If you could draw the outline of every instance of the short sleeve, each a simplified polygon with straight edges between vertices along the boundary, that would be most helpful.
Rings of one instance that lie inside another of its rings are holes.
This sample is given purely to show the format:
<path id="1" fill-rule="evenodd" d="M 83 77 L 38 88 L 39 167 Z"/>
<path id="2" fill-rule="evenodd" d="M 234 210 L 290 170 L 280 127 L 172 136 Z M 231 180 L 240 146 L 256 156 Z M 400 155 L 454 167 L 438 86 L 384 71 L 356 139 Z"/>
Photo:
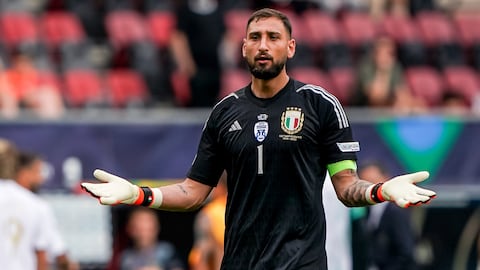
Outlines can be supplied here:
<path id="1" fill-rule="evenodd" d="M 194 180 L 213 187 L 216 186 L 223 171 L 224 165 L 222 161 L 221 148 L 219 144 L 218 133 L 215 123 L 215 110 L 206 122 L 203 130 L 197 152 L 191 167 L 187 175 L 190 178 Z"/>
<path id="2" fill-rule="evenodd" d="M 328 107 L 326 111 L 326 124 L 322 134 L 324 134 L 322 139 L 326 153 L 326 162 L 329 164 L 344 160 L 357 160 L 356 154 L 360 149 L 359 142 L 353 139 L 352 130 L 347 115 L 338 100 L 334 100 L 328 104 Z"/>

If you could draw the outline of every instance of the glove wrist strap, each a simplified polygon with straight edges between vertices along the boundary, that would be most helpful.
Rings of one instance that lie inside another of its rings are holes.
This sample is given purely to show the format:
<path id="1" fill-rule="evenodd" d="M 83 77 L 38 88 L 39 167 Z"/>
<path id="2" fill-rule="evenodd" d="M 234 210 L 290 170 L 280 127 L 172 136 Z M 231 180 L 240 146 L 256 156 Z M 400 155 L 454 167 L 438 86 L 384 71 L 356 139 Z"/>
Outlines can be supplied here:
<path id="1" fill-rule="evenodd" d="M 152 191 L 149 187 L 141 187 L 139 188 L 143 191 L 140 193 L 143 193 L 143 199 L 140 203 L 141 206 L 150 206 L 153 200 L 153 196 Z"/>
<path id="2" fill-rule="evenodd" d="M 371 191 L 370 197 L 373 202 L 378 203 L 384 202 L 385 200 L 383 197 L 382 193 L 382 189 L 383 183 L 378 183 L 374 185 Z"/>

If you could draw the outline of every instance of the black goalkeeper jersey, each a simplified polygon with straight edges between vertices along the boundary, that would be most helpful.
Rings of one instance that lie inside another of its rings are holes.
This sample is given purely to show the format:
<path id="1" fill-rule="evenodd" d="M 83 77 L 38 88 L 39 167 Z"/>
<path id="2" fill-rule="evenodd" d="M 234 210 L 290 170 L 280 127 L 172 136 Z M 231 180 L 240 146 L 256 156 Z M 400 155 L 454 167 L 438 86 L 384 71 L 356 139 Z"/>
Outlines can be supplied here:
<path id="1" fill-rule="evenodd" d="M 222 269 L 237 269 L 241 270 L 254 269 L 327 269 L 325 246 L 325 218 L 322 200 L 322 190 L 328 164 L 344 160 L 356 160 L 356 153 L 359 149 L 358 143 L 353 141 L 350 126 L 344 111 L 337 99 L 321 87 L 302 83 L 291 79 L 285 87 L 273 98 L 265 99 L 256 98 L 251 91 L 250 85 L 226 97 L 215 106 L 205 125 L 197 154 L 187 177 L 205 184 L 215 187 L 223 170 L 227 171 L 228 196 L 226 214 L 225 250 Z"/>

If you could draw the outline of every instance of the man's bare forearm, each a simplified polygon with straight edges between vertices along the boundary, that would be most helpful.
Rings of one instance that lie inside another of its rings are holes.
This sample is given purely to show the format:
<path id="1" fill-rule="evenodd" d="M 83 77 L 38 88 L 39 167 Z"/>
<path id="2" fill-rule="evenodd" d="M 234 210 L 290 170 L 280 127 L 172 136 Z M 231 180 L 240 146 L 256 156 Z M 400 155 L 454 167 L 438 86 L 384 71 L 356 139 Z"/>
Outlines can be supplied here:
<path id="1" fill-rule="evenodd" d="M 163 210 L 174 211 L 191 211 L 197 209 L 201 206 L 208 195 L 211 189 L 211 188 L 205 186 L 201 186 L 191 181 L 186 180 L 180 183 L 159 187 L 163 196 L 162 203 L 159 209 Z"/>
<path id="2" fill-rule="evenodd" d="M 345 170 L 335 174 L 332 178 L 333 183 L 339 199 L 343 204 L 349 207 L 366 206 L 370 205 L 365 195 L 367 190 L 373 183 L 363 180 L 359 179 L 359 178 L 355 170 L 350 170 Z"/>

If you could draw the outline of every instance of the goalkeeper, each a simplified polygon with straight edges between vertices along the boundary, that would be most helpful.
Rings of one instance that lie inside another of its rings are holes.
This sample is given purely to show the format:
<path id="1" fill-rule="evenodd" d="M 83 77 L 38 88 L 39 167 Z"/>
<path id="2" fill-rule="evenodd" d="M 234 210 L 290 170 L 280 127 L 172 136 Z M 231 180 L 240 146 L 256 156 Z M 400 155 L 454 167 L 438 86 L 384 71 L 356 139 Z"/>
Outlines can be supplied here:
<path id="1" fill-rule="evenodd" d="M 158 188 L 138 187 L 120 177 L 101 170 L 96 170 L 93 175 L 104 183 L 82 183 L 83 187 L 103 204 L 110 205 L 120 204 L 139 205 L 163 210 L 180 211 L 194 210 L 200 207 L 218 181 L 224 169 L 227 173 L 227 202 L 225 222 L 224 253 L 221 269 L 327 269 L 325 246 L 326 227 L 322 198 L 322 190 L 327 170 L 330 175 L 338 199 L 347 206 L 365 206 L 392 200 L 401 208 L 426 203 L 436 196 L 434 192 L 415 185 L 429 177 L 428 171 L 398 176 L 384 183 L 375 184 L 359 179 L 356 172 L 356 153 L 360 150 L 359 143 L 353 140 L 350 126 L 343 108 L 334 96 L 321 87 L 301 82 L 287 76 L 285 63 L 295 55 L 296 44 L 289 19 L 281 12 L 271 9 L 260 9 L 252 14 L 248 21 L 242 47 L 242 54 L 250 70 L 252 80 L 250 84 L 226 97 L 214 107 L 204 127 L 196 156 L 185 180 L 181 183 Z"/>

